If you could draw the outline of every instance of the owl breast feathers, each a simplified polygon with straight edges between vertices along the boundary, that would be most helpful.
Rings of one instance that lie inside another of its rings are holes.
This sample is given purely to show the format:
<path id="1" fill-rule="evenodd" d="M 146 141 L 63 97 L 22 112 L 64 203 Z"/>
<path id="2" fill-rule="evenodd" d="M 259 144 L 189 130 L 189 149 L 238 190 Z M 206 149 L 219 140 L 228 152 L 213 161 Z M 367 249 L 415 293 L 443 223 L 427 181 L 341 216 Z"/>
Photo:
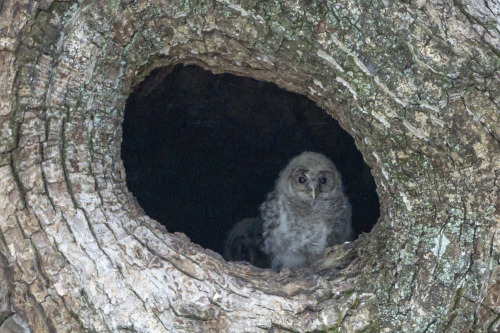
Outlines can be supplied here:
<path id="1" fill-rule="evenodd" d="M 305 266 L 317 260 L 322 254 L 326 247 L 352 240 L 353 236 L 353 230 L 351 224 L 351 207 L 348 199 L 344 193 L 340 175 L 334 164 L 324 155 L 311 152 L 305 152 L 292 159 L 288 165 L 282 170 L 276 183 L 273 191 L 269 193 L 266 200 L 260 207 L 263 224 L 263 239 L 262 250 L 272 258 L 272 268 Z"/>

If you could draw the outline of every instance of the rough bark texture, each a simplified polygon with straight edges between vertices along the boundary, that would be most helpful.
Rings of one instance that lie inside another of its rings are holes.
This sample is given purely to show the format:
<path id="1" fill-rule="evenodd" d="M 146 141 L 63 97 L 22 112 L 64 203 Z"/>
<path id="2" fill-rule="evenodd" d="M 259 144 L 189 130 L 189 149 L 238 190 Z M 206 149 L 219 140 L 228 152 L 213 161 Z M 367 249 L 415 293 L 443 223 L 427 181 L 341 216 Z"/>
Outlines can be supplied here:
<path id="1" fill-rule="evenodd" d="M 335 2 L 271 0 L 159 1 L 154 0 L 62 1 L 0 0 L 0 310 L 1 330 L 41 332 L 258 332 L 262 331 L 431 332 L 500 332 L 500 61 L 499 4 L 494 1 L 414 1 L 408 2 L 344 0 Z M 357 259 L 336 274 L 296 276 L 256 270 L 242 264 L 228 263 L 177 234 L 171 234 L 143 213 L 127 190 L 119 151 L 124 103 L 132 88 L 155 67 L 180 63 L 194 63 L 216 72 L 230 72 L 276 83 L 286 89 L 305 94 L 334 116 L 352 134 L 367 163 L 372 167 L 381 203 L 381 218 L 372 232 L 355 243 Z"/>

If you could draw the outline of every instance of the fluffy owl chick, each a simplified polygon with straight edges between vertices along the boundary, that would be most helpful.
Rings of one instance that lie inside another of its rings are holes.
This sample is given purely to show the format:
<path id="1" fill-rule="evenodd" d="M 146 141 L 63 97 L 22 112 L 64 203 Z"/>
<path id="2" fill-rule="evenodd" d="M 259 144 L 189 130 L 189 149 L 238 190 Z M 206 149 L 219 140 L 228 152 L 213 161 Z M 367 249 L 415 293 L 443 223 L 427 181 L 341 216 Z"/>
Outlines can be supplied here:
<path id="1" fill-rule="evenodd" d="M 305 152 L 292 159 L 280 174 L 273 191 L 269 193 L 266 200 L 260 207 L 263 220 L 263 251 L 272 257 L 271 268 L 306 266 L 319 258 L 327 246 L 343 243 L 353 239 L 353 230 L 351 224 L 351 207 L 347 197 L 344 193 L 340 175 L 332 161 L 322 154 L 311 152 Z"/>
<path id="2" fill-rule="evenodd" d="M 232 228 L 227 237 L 224 253 L 225 260 L 236 261 L 246 261 L 257 267 L 265 268 L 269 267 L 270 263 L 269 256 L 262 251 L 262 244 L 263 240 L 262 233 L 263 220 L 259 217 L 255 218 L 246 218 L 240 221 Z"/>

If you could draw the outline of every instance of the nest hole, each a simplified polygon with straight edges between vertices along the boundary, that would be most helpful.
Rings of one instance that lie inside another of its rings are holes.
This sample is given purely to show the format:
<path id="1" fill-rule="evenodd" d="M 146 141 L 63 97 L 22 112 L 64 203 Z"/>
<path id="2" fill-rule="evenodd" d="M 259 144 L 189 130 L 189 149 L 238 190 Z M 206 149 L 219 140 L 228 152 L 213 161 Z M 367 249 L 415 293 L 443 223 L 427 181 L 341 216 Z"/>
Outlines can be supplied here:
<path id="1" fill-rule="evenodd" d="M 351 203 L 353 227 L 357 235 L 369 231 L 379 218 L 379 201 L 374 180 L 351 136 L 341 128 L 337 121 L 305 96 L 285 91 L 274 84 L 228 74 L 215 75 L 197 66 L 179 66 L 156 69 L 139 85 L 127 100 L 123 125 L 123 137 L 121 153 L 125 168 L 127 185 L 147 215 L 162 223 L 169 232 L 183 232 L 199 245 L 223 254 L 227 234 L 240 219 L 259 216 L 259 206 L 273 188 L 279 173 L 292 157 L 304 151 L 322 152 L 333 161 L 342 175 L 345 191 Z"/>

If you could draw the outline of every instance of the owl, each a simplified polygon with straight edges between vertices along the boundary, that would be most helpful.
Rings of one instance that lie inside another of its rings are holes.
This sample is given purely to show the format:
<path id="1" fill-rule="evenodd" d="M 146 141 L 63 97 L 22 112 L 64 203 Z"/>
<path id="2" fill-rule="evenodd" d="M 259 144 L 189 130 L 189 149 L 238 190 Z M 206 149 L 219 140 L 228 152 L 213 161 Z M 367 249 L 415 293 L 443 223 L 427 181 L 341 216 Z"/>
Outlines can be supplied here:
<path id="1" fill-rule="evenodd" d="M 353 239 L 353 230 L 351 224 L 351 206 L 348 199 L 344 193 L 340 175 L 332 161 L 322 154 L 311 152 L 304 152 L 291 160 L 287 166 L 281 171 L 273 191 L 269 193 L 265 202 L 260 206 L 261 216 L 263 220 L 263 237 L 262 250 L 272 258 L 271 268 L 287 267 L 289 268 L 307 266 L 316 261 L 322 254 L 327 246 L 344 243 Z"/>
<path id="2" fill-rule="evenodd" d="M 262 251 L 262 244 L 263 240 L 262 233 L 263 220 L 259 217 L 254 218 L 246 218 L 240 221 L 232 228 L 227 237 L 227 240 L 225 245 L 224 256 L 226 260 L 235 261 L 246 261 L 257 267 L 266 268 L 270 266 L 269 256 Z"/>

